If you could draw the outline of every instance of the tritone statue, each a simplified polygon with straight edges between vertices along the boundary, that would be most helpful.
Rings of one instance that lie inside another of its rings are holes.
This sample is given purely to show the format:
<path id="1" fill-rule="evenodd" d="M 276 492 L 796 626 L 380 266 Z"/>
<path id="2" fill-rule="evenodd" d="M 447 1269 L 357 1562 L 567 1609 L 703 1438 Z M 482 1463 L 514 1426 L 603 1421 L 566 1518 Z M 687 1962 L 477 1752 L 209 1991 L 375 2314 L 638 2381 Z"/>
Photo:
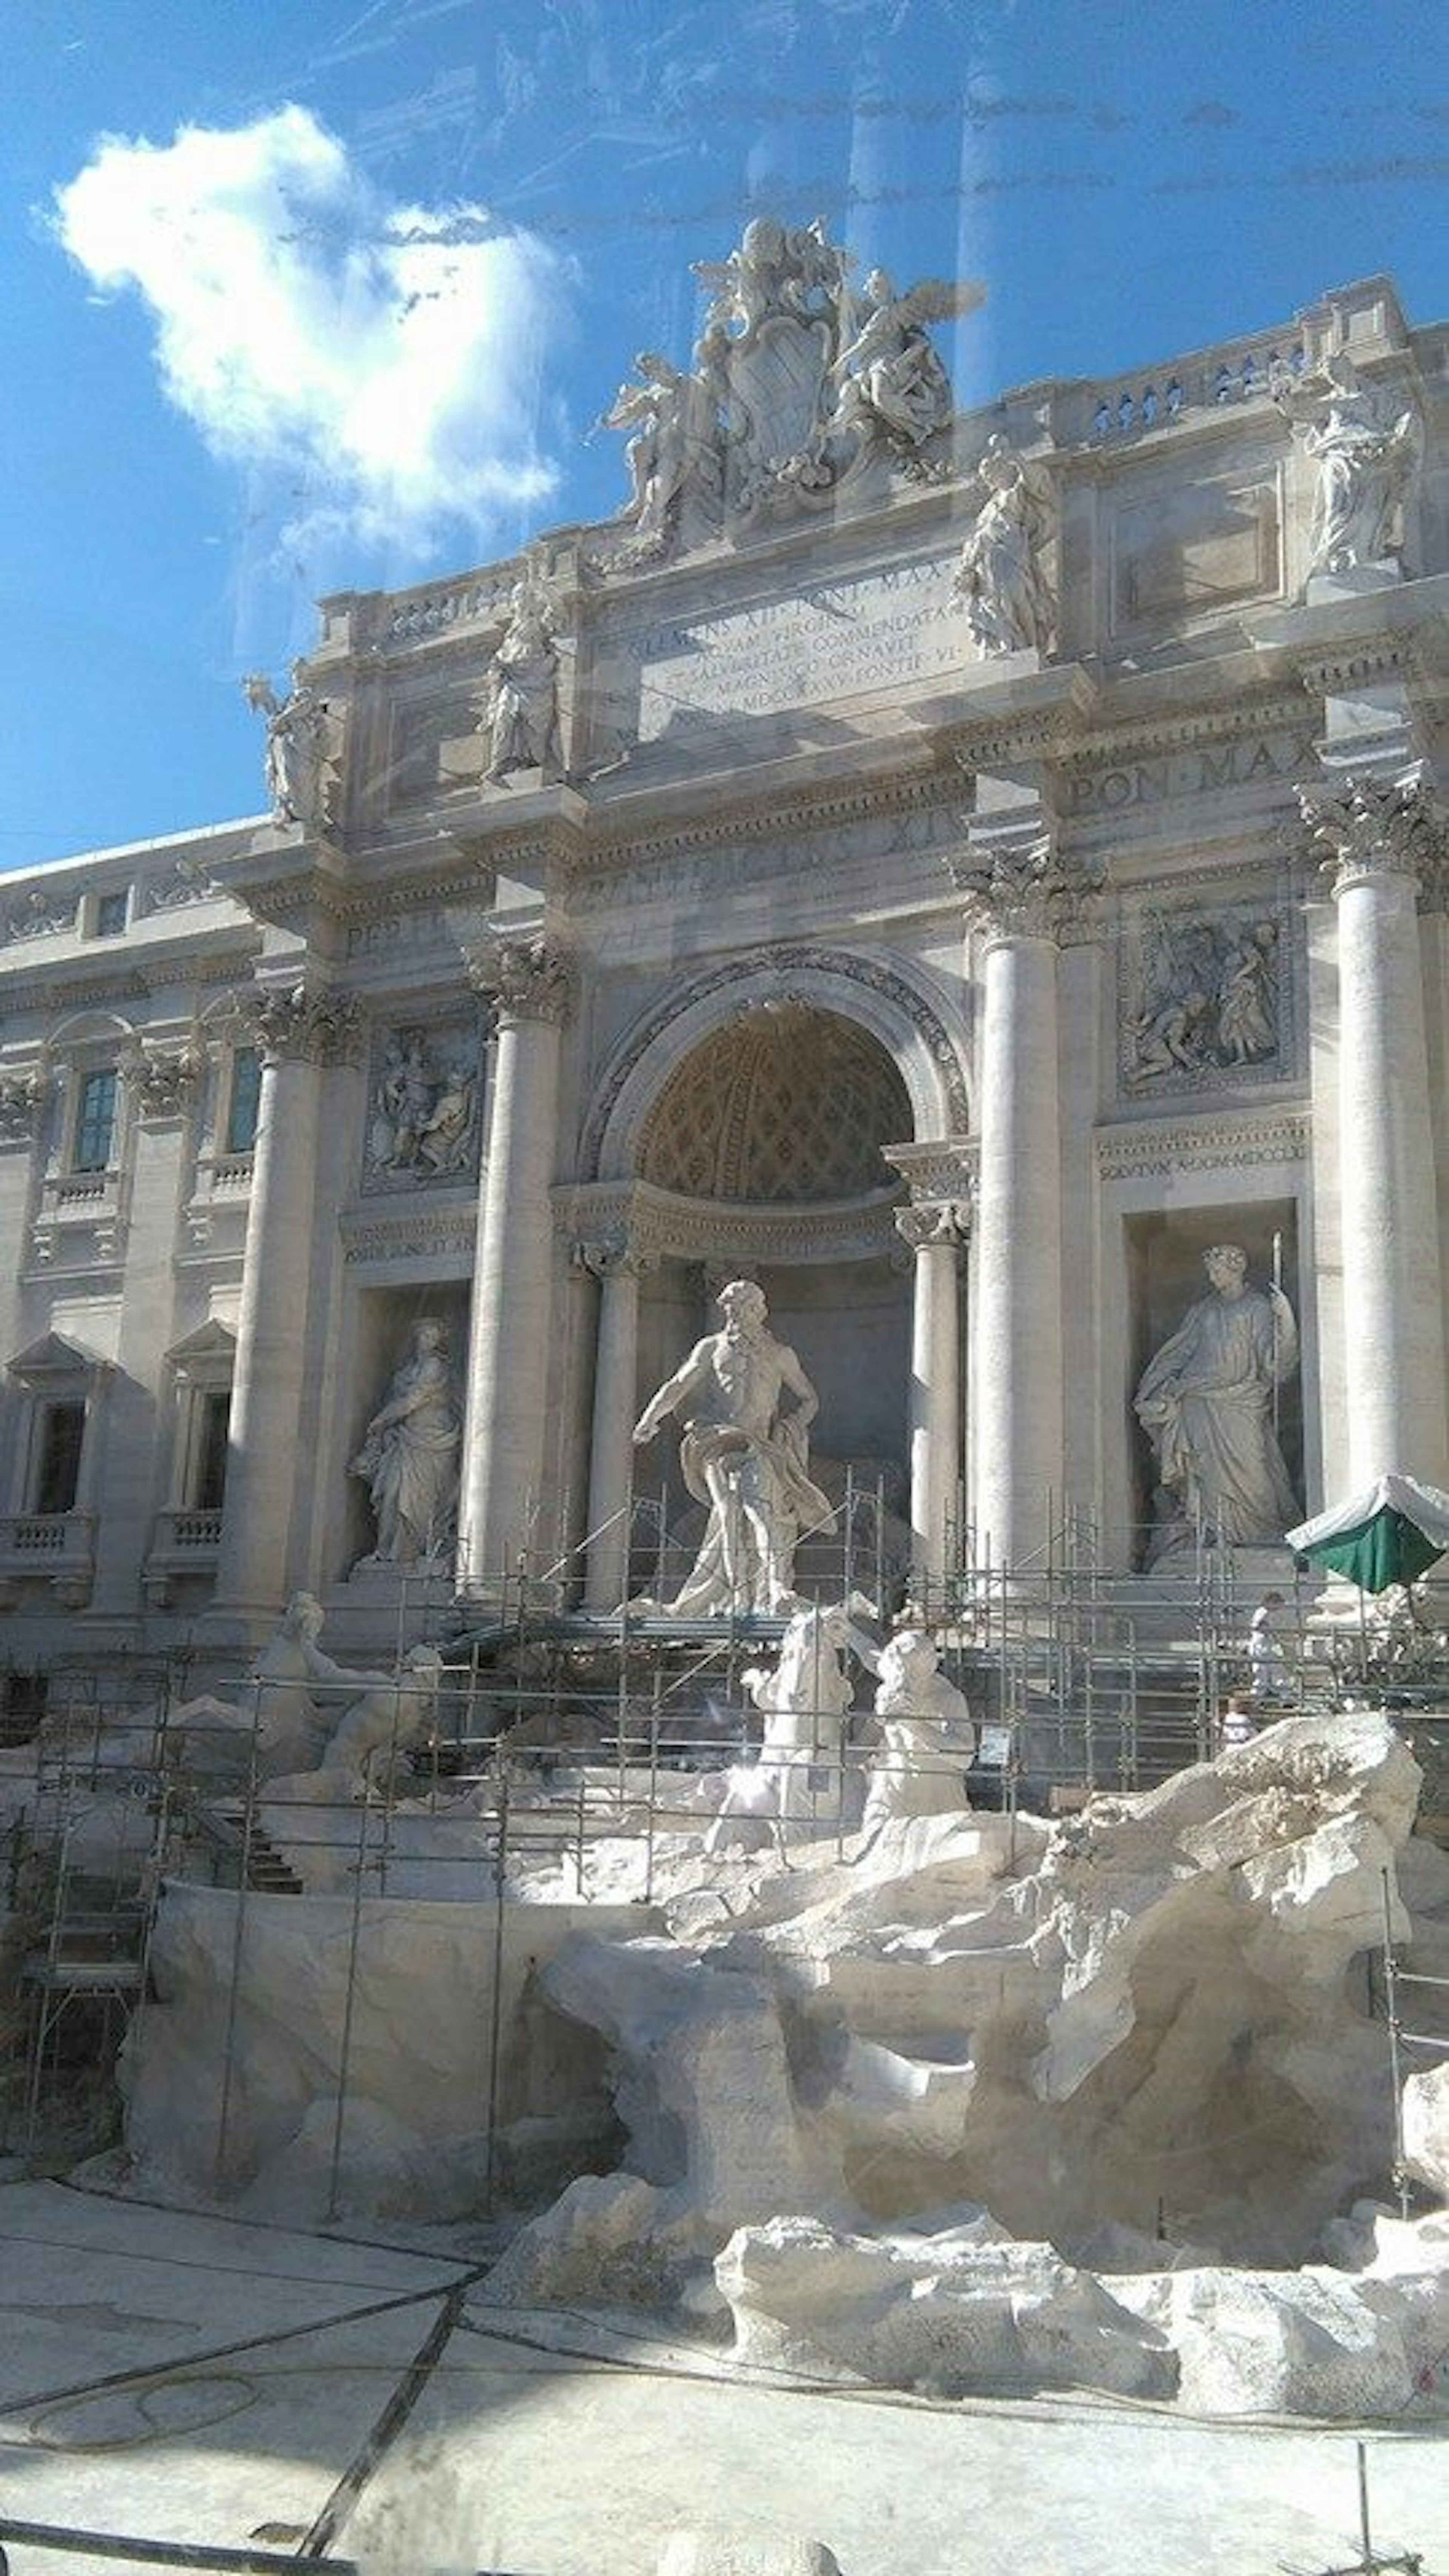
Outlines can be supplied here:
<path id="1" fill-rule="evenodd" d="M 1298 1329 L 1288 1300 L 1275 1285 L 1264 1292 L 1247 1285 L 1247 1254 L 1236 1244 L 1212 1246 L 1203 1257 L 1211 1291 L 1191 1307 L 1183 1322 L 1152 1358 L 1136 1390 L 1135 1409 L 1155 1451 L 1160 1488 L 1149 1565 L 1201 1536 L 1224 1546 L 1277 1545 L 1300 1513 L 1273 1424 L 1273 1390 L 1291 1375 L 1298 1357 Z"/>
<path id="2" fill-rule="evenodd" d="M 868 1834 L 885 1824 L 920 1816 L 962 1812 L 967 1806 L 965 1774 L 977 1747 L 966 1696 L 940 1672 L 938 1648 L 922 1629 L 903 1629 L 891 1637 L 872 1660 L 879 1680 L 874 1705 L 881 1738 L 869 1764 L 863 1827 Z"/>
<path id="3" fill-rule="evenodd" d="M 686 1582 L 668 1609 L 682 1616 L 781 1612 L 797 1607 L 792 1589 L 795 1546 L 804 1531 L 832 1531 L 836 1521 L 829 1500 L 808 1475 L 808 1427 L 818 1409 L 818 1396 L 794 1352 L 769 1333 L 764 1294 L 755 1282 L 736 1280 L 718 1292 L 725 1328 L 702 1339 L 646 1406 L 633 1431 L 636 1444 L 648 1443 L 671 1413 L 682 1422 L 681 1465 L 687 1489 L 711 1513 L 702 1546 Z"/>

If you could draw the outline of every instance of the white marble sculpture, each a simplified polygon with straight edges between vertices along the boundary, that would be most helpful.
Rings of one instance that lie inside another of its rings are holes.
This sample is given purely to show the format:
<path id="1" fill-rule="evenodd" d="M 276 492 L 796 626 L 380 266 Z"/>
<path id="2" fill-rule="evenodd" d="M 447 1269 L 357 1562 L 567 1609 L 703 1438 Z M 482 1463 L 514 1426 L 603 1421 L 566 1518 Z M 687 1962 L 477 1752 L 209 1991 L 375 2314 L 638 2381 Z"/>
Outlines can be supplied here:
<path id="1" fill-rule="evenodd" d="M 278 701 L 266 674 L 250 674 L 242 684 L 249 706 L 267 718 L 266 779 L 272 802 L 272 818 L 277 825 L 309 827 L 324 819 L 324 772 L 329 746 L 329 709 L 304 678 L 300 660 L 292 665 L 292 687 L 285 701 Z"/>
<path id="2" fill-rule="evenodd" d="M 939 1671 L 939 1651 L 929 1635 L 918 1629 L 904 1629 L 892 1636 L 874 1659 L 879 1681 L 874 1704 L 881 1740 L 871 1755 L 863 1823 L 868 1834 L 893 1821 L 921 1816 L 964 1812 L 967 1803 L 963 1776 L 975 1753 L 975 1733 L 964 1694 Z"/>
<path id="3" fill-rule="evenodd" d="M 632 492 L 623 514 L 633 520 L 638 560 L 663 550 L 676 529 L 685 502 L 694 498 L 717 516 L 722 478 L 722 435 L 718 395 L 710 370 L 711 347 L 702 342 L 696 356 L 702 361 L 697 373 L 680 370 L 658 352 L 643 351 L 633 361 L 639 382 L 623 384 L 598 426 L 631 431 L 625 450 Z"/>
<path id="4" fill-rule="evenodd" d="M 688 1492 L 710 1508 L 709 1523 L 692 1571 L 668 1609 L 684 1617 L 773 1612 L 795 1607 L 792 1587 L 794 1551 L 801 1532 L 834 1529 L 833 1507 L 808 1475 L 808 1427 L 818 1409 L 818 1396 L 795 1354 L 768 1331 L 765 1295 L 755 1282 L 736 1279 L 718 1293 L 725 1328 L 701 1340 L 645 1407 L 632 1435 L 638 1445 L 652 1441 L 666 1417 L 677 1414 L 683 1426 L 681 1464 Z M 794 1396 L 794 1406 L 782 1411 L 782 1396 Z"/>
<path id="5" fill-rule="evenodd" d="M 1392 413 L 1346 355 L 1336 353 L 1309 377 L 1296 380 L 1281 370 L 1271 388 L 1278 406 L 1302 437 L 1304 450 L 1318 469 L 1309 547 L 1309 573 L 1335 574 L 1390 562 L 1401 551 L 1401 508 L 1419 463 L 1422 443 L 1419 419 L 1411 407 Z"/>
<path id="6" fill-rule="evenodd" d="M 829 382 L 838 389 L 833 427 L 869 438 L 881 438 L 898 451 L 913 452 L 949 423 L 953 414 L 952 394 L 944 363 L 928 337 L 929 324 L 959 317 L 982 302 L 984 290 L 974 284 L 927 280 L 900 296 L 886 271 L 874 268 L 866 278 L 862 308 L 854 316 L 855 330 L 829 370 Z"/>
<path id="7" fill-rule="evenodd" d="M 334 1792 L 341 1789 L 354 1798 L 369 1788 L 385 1787 L 392 1768 L 404 1751 L 419 1740 L 433 1721 L 444 1668 L 438 1649 L 421 1644 L 408 1652 L 397 1675 L 379 1677 L 345 1710 L 323 1752 L 317 1771 Z"/>
<path id="8" fill-rule="evenodd" d="M 368 1423 L 361 1448 L 349 1471 L 367 1480 L 376 1524 L 376 1547 L 362 1563 L 407 1565 L 443 1554 L 450 1543 L 456 1511 L 461 1414 L 450 1368 L 446 1329 L 436 1318 L 422 1318 L 414 1325 L 407 1353 L 391 1380 L 384 1403 Z"/>
<path id="9" fill-rule="evenodd" d="M 306 1590 L 293 1593 L 276 1630 L 259 1651 L 238 1702 L 207 1695 L 171 1707 L 165 1724 L 168 1748 L 194 1782 L 232 1789 L 254 1776 L 259 1783 L 314 1768 L 341 1707 L 368 1687 L 388 1685 L 391 1677 L 383 1672 L 339 1666 L 319 1646 L 324 1614 L 319 1600 Z"/>
<path id="10" fill-rule="evenodd" d="M 1136 1390 L 1134 1406 L 1155 1454 L 1161 1498 L 1149 1563 L 1192 1544 L 1196 1535 L 1232 1546 L 1275 1546 L 1299 1513 L 1273 1423 L 1273 1390 L 1292 1374 L 1298 1359 L 1298 1336 L 1292 1308 L 1276 1284 L 1264 1292 L 1247 1285 L 1247 1256 L 1237 1244 L 1211 1246 L 1203 1258 L 1210 1288 L 1152 1358 Z"/>
<path id="11" fill-rule="evenodd" d="M 485 777 L 497 785 L 519 770 L 538 768 L 548 777 L 559 766 L 559 659 L 550 604 L 533 573 L 512 591 L 509 621 L 492 661 L 483 727 L 489 737 L 490 755 Z"/>
<path id="12" fill-rule="evenodd" d="M 976 472 L 983 494 L 973 527 L 964 544 L 953 586 L 982 659 L 1030 650 L 1045 651 L 1051 641 L 1056 605 L 1044 570 L 1043 553 L 1051 531 L 1051 511 L 1032 483 L 1025 465 L 998 434 L 990 439 Z"/>
<path id="13" fill-rule="evenodd" d="M 757 1761 L 731 1769 L 724 1800 L 705 1844 L 711 1853 L 732 1839 L 728 1829 L 733 1818 L 765 1819 L 777 1826 L 784 1821 L 810 1821 L 816 1813 L 818 1793 L 811 1773 L 827 1765 L 830 1786 L 839 1786 L 843 1739 L 842 1722 L 852 1703 L 853 1686 L 845 1665 L 854 1636 L 848 1610 L 839 1604 L 798 1610 L 789 1622 L 775 1668 L 749 1667 L 741 1675 L 742 1685 L 766 1721 Z M 838 1813 L 838 1803 L 827 1797 L 825 1804 Z"/>

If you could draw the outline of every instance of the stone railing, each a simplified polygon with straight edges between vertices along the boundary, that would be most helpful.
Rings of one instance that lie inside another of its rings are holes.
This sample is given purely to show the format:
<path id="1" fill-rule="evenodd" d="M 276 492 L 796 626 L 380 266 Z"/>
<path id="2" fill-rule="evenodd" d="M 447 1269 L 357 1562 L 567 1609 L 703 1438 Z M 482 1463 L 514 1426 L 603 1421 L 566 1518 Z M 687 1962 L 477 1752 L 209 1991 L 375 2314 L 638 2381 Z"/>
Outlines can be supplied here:
<path id="1" fill-rule="evenodd" d="M 70 1511 L 0 1516 L 0 1599 L 13 1598 L 16 1584 L 28 1580 L 48 1580 L 67 1606 L 81 1607 L 89 1598 L 94 1569 L 95 1519 L 89 1512 Z"/>
<path id="2" fill-rule="evenodd" d="M 161 1512 L 156 1518 L 151 1555 L 167 1554 L 189 1559 L 215 1555 L 221 1541 L 222 1513 L 220 1509 L 178 1508 Z"/>
<path id="3" fill-rule="evenodd" d="M 1291 326 L 1276 333 L 1266 333 L 1153 369 L 1131 371 L 1105 384 L 1073 387 L 1062 427 L 1071 438 L 1103 445 L 1189 421 L 1200 426 L 1203 413 L 1267 397 L 1271 377 L 1284 367 L 1294 376 L 1301 374 L 1307 361 L 1303 343 Z"/>

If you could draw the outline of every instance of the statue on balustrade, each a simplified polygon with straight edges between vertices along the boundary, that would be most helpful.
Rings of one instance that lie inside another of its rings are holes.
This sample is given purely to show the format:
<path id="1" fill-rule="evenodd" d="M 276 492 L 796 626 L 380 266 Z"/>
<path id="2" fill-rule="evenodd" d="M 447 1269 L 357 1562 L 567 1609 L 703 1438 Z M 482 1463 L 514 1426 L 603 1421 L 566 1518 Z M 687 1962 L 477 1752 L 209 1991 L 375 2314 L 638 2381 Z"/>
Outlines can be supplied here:
<path id="1" fill-rule="evenodd" d="M 695 353 L 700 363 L 696 373 L 678 369 L 659 352 L 642 351 L 633 362 L 641 383 L 625 383 L 597 426 L 632 431 L 625 450 L 632 492 L 622 515 L 633 520 L 640 560 L 663 550 L 688 499 L 695 498 L 717 519 L 722 489 L 722 442 L 717 333 L 702 340 Z"/>
<path id="2" fill-rule="evenodd" d="M 1135 1393 L 1135 1411 L 1154 1449 L 1159 1483 L 1149 1566 L 1194 1543 L 1199 1532 L 1208 1542 L 1232 1546 L 1275 1546 L 1300 1515 L 1274 1425 L 1274 1390 L 1291 1376 L 1299 1357 L 1296 1322 L 1288 1300 L 1275 1284 L 1264 1291 L 1248 1285 L 1246 1254 L 1240 1246 L 1222 1243 L 1203 1256 L 1210 1287 L 1151 1360 Z"/>
<path id="3" fill-rule="evenodd" d="M 1042 560 L 1052 525 L 1048 506 L 1036 491 L 1021 460 L 998 434 L 989 440 L 976 472 L 984 494 L 973 528 L 965 541 L 953 585 L 982 658 L 992 658 L 1025 650 L 1046 651 L 1051 639 L 1056 608 Z"/>
<path id="4" fill-rule="evenodd" d="M 865 279 L 863 308 L 855 315 L 855 332 L 828 371 L 827 382 L 839 388 L 832 427 L 882 439 L 905 460 L 952 421 L 954 406 L 947 370 L 928 336 L 927 325 L 960 317 L 984 301 L 984 289 L 972 282 L 925 281 L 899 296 L 887 272 L 875 268 Z"/>
<path id="5" fill-rule="evenodd" d="M 547 775 L 556 772 L 559 764 L 558 687 L 559 662 L 549 601 L 533 576 L 515 585 L 511 598 L 509 622 L 493 658 L 484 723 L 491 743 L 486 779 L 499 785 L 516 770 L 538 768 Z"/>
<path id="6" fill-rule="evenodd" d="M 272 819 L 277 825 L 310 827 L 324 820 L 324 773 L 329 747 L 329 708 L 302 677 L 304 665 L 299 661 L 292 664 L 292 687 L 285 701 L 278 701 L 266 674 L 250 674 L 242 684 L 249 706 L 267 719 L 266 780 L 272 803 Z"/>
<path id="7" fill-rule="evenodd" d="M 376 1548 L 362 1563 L 407 1565 L 443 1554 L 452 1540 L 458 1493 L 461 1414 L 450 1369 L 446 1329 L 436 1318 L 421 1318 L 413 1328 L 408 1354 L 393 1377 L 384 1403 L 368 1424 L 362 1446 L 349 1471 L 367 1480 L 376 1524 Z"/>
<path id="8" fill-rule="evenodd" d="M 1415 410 L 1407 407 L 1390 418 L 1381 397 L 1363 381 L 1349 357 L 1336 353 L 1311 375 L 1296 381 L 1281 367 L 1270 386 L 1279 410 L 1302 435 L 1304 450 L 1317 466 L 1317 484 L 1309 548 L 1309 572 L 1334 573 L 1386 561 L 1399 552 L 1401 507 L 1421 456 L 1421 429 Z"/>
<path id="9" fill-rule="evenodd" d="M 833 1507 L 808 1474 L 808 1427 L 818 1409 L 818 1396 L 794 1352 L 769 1333 L 764 1293 L 755 1282 L 736 1279 L 718 1293 L 725 1328 L 702 1339 L 646 1406 L 635 1427 L 634 1442 L 647 1444 L 672 1413 L 682 1422 L 681 1467 L 689 1493 L 710 1509 L 704 1540 L 688 1578 L 668 1610 L 689 1617 L 787 1611 L 797 1606 L 792 1588 L 795 1548 L 802 1534 L 834 1530 Z M 794 1405 L 781 1409 L 787 1393 Z"/>

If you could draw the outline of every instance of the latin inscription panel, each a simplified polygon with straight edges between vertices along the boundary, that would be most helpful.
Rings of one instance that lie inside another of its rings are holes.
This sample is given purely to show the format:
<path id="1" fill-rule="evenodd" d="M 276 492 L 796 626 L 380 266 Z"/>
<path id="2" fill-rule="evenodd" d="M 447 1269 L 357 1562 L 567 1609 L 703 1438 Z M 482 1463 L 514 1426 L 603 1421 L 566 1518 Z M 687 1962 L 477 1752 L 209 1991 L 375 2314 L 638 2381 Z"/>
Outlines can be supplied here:
<path id="1" fill-rule="evenodd" d="M 952 553 L 804 587 L 778 600 L 659 621 L 616 639 L 620 660 L 631 665 L 638 689 L 638 739 L 647 743 L 717 725 L 723 720 L 764 716 L 921 681 L 958 670 L 970 659 L 970 637 L 950 591 L 957 555 Z"/>

